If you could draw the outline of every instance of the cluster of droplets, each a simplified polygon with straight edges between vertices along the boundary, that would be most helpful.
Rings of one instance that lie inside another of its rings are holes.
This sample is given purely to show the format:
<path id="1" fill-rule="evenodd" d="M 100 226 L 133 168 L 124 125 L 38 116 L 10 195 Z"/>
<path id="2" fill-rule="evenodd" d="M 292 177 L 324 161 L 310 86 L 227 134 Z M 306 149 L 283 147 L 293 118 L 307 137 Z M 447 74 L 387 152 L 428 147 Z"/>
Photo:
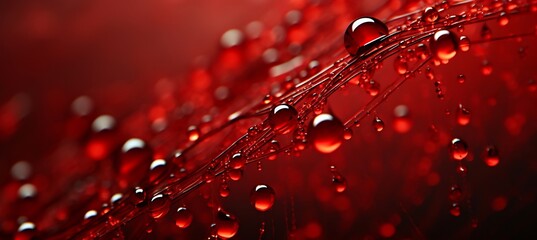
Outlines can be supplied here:
<path id="1" fill-rule="evenodd" d="M 426 62 L 430 59 L 435 65 L 446 64 L 460 52 L 467 52 L 471 46 L 468 36 L 458 36 L 453 30 L 439 28 L 428 34 L 424 41 L 412 42 L 408 40 L 399 41 L 383 22 L 370 16 L 354 20 L 347 28 L 344 35 L 344 46 L 353 59 L 365 57 L 386 49 L 386 45 L 392 37 L 399 49 L 394 61 L 394 71 L 404 78 L 412 78 L 414 69 L 420 68 L 418 64 Z M 121 152 L 117 166 L 120 186 L 127 187 L 129 183 L 139 182 L 149 168 L 148 181 L 153 185 L 166 184 L 166 178 L 176 177 L 185 172 L 184 157 L 179 150 L 170 160 L 156 154 L 147 142 L 138 138 L 130 138 L 121 145 L 113 135 L 116 130 L 116 119 L 109 115 L 101 115 L 93 120 L 91 136 L 85 147 L 86 154 L 93 160 L 102 161 L 111 155 L 116 144 L 120 146 Z M 324 112 L 325 99 L 310 105 L 314 114 L 308 127 L 305 123 L 309 110 L 294 108 L 299 105 L 291 97 L 284 101 L 279 101 L 280 95 L 271 93 L 266 95 L 261 102 L 269 107 L 266 124 L 275 135 L 293 135 L 294 152 L 304 150 L 307 145 L 324 154 L 334 153 L 346 140 L 352 139 L 352 131 L 349 124 L 340 120 L 335 114 Z M 168 191 L 147 192 L 141 187 L 136 187 L 127 197 L 134 207 L 146 208 L 153 219 L 161 219 L 173 213 L 176 226 L 180 228 L 187 228 L 193 223 L 193 214 L 186 206 L 182 206 L 171 212 L 173 198 Z M 253 151 L 234 150 L 226 156 L 223 164 L 216 161 L 211 162 L 201 178 L 204 183 L 212 183 L 224 167 L 219 193 L 221 197 L 229 197 L 230 191 L 227 180 L 240 180 L 245 167 L 254 157 Z M 211 227 L 211 237 L 230 238 L 236 235 L 239 229 L 239 222 L 234 215 L 218 207 L 214 223 Z M 382 67 L 380 59 L 371 66 L 360 69 L 361 73 L 348 81 L 363 88 L 372 97 L 378 97 L 384 93 L 379 82 L 372 79 L 374 71 Z M 251 189 L 250 201 L 253 207 L 260 212 L 270 211 L 277 199 L 274 190 L 268 185 L 260 184 Z M 84 222 L 90 222 L 106 214 L 108 223 L 113 226 L 119 224 L 119 220 L 108 213 L 115 207 L 118 207 L 124 199 L 122 193 L 117 193 L 99 210 L 88 210 L 84 216 Z M 449 145 L 450 157 L 458 163 L 457 172 L 465 176 L 467 169 L 464 163 L 469 154 L 467 142 L 455 137 Z M 409 131 L 411 125 L 408 108 L 401 104 L 394 109 L 394 129 L 401 133 Z M 445 23 L 451 18 L 443 19 L 436 7 L 427 7 L 418 21 L 427 31 L 441 20 Z M 449 199 L 452 205 L 450 212 L 453 216 L 460 216 L 464 195 L 460 186 L 455 184 L 450 189 Z M 242 41 L 242 32 L 227 31 L 221 39 L 229 58 Z M 211 121 L 210 116 L 199 125 L 190 125 L 186 131 L 187 140 L 193 145 L 204 139 L 204 124 Z M 347 190 L 347 181 L 334 166 L 331 166 L 332 182 L 336 191 L 341 193 Z M 488 146 L 484 152 L 484 162 L 491 167 L 498 165 L 500 161 L 496 146 Z M 267 137 L 268 145 L 266 159 L 275 160 L 282 148 L 277 140 Z M 470 111 L 460 103 L 456 112 L 458 125 L 465 126 L 470 124 Z M 25 222 L 20 225 L 17 239 L 26 239 L 37 230 L 32 222 Z M 434 82 L 437 95 L 441 100 L 444 96 L 441 82 L 435 78 L 432 68 L 428 66 L 425 70 L 426 77 Z M 305 80 L 320 71 L 319 63 L 311 60 L 306 73 L 300 73 Z M 263 59 L 268 63 L 275 63 L 278 54 L 276 49 L 267 49 L 263 54 Z M 292 90 L 302 82 L 296 78 L 287 78 L 282 85 L 284 90 Z M 384 122 L 378 115 L 372 119 L 372 127 L 377 132 L 382 132 L 386 127 Z M 36 189 L 23 184 L 21 196 L 25 198 L 35 196 Z M 484 76 L 490 75 L 493 69 L 491 63 L 484 61 L 480 70 Z M 264 129 L 250 128 L 247 135 L 256 141 Z M 501 12 L 498 19 L 498 24 L 503 27 L 509 23 L 507 12 Z M 481 33 L 483 39 L 491 39 L 491 29 L 484 23 Z M 291 14 L 289 22 L 290 26 L 295 26 L 299 20 Z M 456 77 L 459 83 L 465 83 L 466 77 L 462 74 Z M 220 89 L 218 96 L 225 98 L 225 89 Z M 172 170 L 172 162 L 179 167 L 179 171 Z M 332 74 L 330 80 L 338 80 L 337 74 Z M 328 89 L 330 82 L 318 85 Z M 257 160 L 258 170 L 261 170 L 261 160 Z M 354 119 L 354 126 L 359 125 L 359 119 Z M 341 61 L 338 67 L 344 66 L 348 63 Z M 404 28 L 410 29 L 414 25 L 410 24 Z M 241 114 L 228 118 L 233 120 Z M 290 153 L 289 147 L 282 149 Z M 403 32 L 398 27 L 395 32 Z M 535 83 L 530 85 L 537 89 Z"/>

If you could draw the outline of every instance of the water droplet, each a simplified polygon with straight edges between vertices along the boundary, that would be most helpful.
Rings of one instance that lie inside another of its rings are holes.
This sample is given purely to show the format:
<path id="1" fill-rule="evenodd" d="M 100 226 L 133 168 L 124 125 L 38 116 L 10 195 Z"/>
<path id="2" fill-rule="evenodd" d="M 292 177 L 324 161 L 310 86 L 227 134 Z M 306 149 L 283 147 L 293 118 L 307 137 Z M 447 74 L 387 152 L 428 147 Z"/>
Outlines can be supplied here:
<path id="1" fill-rule="evenodd" d="M 457 76 L 457 81 L 462 84 L 463 83 L 467 80 L 466 79 L 465 75 L 461 74 Z"/>
<path id="2" fill-rule="evenodd" d="M 141 188 L 139 187 L 135 187 L 132 195 L 130 199 L 133 204 L 136 205 L 143 203 L 145 200 L 146 195 L 145 191 Z"/>
<path id="3" fill-rule="evenodd" d="M 241 169 L 231 169 L 227 171 L 229 178 L 234 181 L 237 181 L 241 179 L 243 172 L 243 170 Z"/>
<path id="4" fill-rule="evenodd" d="M 33 239 L 36 232 L 36 226 L 34 223 L 30 222 L 23 222 L 19 227 L 17 232 L 14 237 L 14 240 L 28 240 Z"/>
<path id="5" fill-rule="evenodd" d="M 468 145 L 462 140 L 458 138 L 454 138 L 451 142 L 450 148 L 451 156 L 454 160 L 458 160 L 459 161 L 465 158 L 468 154 Z"/>
<path id="6" fill-rule="evenodd" d="M 151 182 L 155 183 L 163 176 L 164 176 L 167 171 L 167 164 L 165 160 L 161 159 L 157 159 L 153 161 L 150 166 L 149 178 Z"/>
<path id="7" fill-rule="evenodd" d="M 464 126 L 468 125 L 470 121 L 470 111 L 465 108 L 464 108 L 462 104 L 459 104 L 457 110 L 457 122 L 459 125 Z"/>
<path id="8" fill-rule="evenodd" d="M 352 138 L 353 134 L 353 133 L 352 129 L 348 128 L 347 127 L 344 131 L 344 135 L 343 136 L 345 140 L 350 140 Z"/>
<path id="9" fill-rule="evenodd" d="M 379 132 L 383 131 L 385 125 L 382 119 L 377 116 L 377 117 L 374 118 L 373 122 L 373 126 L 375 131 Z"/>
<path id="10" fill-rule="evenodd" d="M 226 198 L 224 197 L 228 197 L 230 193 L 230 189 L 228 184 L 226 183 L 224 183 L 220 185 L 219 194 L 220 196 Z"/>
<path id="11" fill-rule="evenodd" d="M 461 212 L 461 210 L 459 204 L 456 203 L 452 203 L 451 207 L 450 208 L 450 213 L 451 215 L 456 217 L 460 216 Z"/>
<path id="12" fill-rule="evenodd" d="M 86 212 L 84 216 L 84 220 L 87 221 L 88 221 L 95 218 L 98 214 L 96 210 L 90 210 Z"/>
<path id="13" fill-rule="evenodd" d="M 347 187 L 347 182 L 346 178 L 342 176 L 342 175 L 335 171 L 333 171 L 332 176 L 332 182 L 335 188 L 336 192 L 341 193 L 345 191 Z"/>
<path id="14" fill-rule="evenodd" d="M 254 207 L 260 212 L 264 212 L 272 208 L 273 205 L 275 200 L 275 193 L 273 189 L 269 186 L 260 184 L 261 185 L 258 185 L 252 190 L 251 195 L 251 202 Z"/>
<path id="15" fill-rule="evenodd" d="M 422 43 L 421 43 L 416 46 L 415 53 L 416 57 L 417 57 L 422 60 L 426 60 L 429 55 L 428 49 L 426 45 Z"/>
<path id="16" fill-rule="evenodd" d="M 425 22 L 432 23 L 436 21 L 438 19 L 439 15 L 437 10 L 433 7 L 426 7 L 423 14 L 423 19 Z"/>
<path id="17" fill-rule="evenodd" d="M 123 194 L 119 193 L 117 193 L 111 196 L 113 197 L 110 198 L 110 202 L 111 206 L 117 205 L 122 198 L 123 198 Z"/>
<path id="18" fill-rule="evenodd" d="M 346 48 L 350 55 L 360 55 L 364 53 L 373 47 L 385 37 L 389 32 L 388 27 L 381 21 L 377 19 L 370 17 L 363 17 L 353 21 L 347 28 L 345 32 L 344 39 L 344 44 Z"/>
<path id="19" fill-rule="evenodd" d="M 239 169 L 243 168 L 246 162 L 245 158 L 243 157 L 241 153 L 234 153 L 230 159 L 230 163 L 229 163 L 231 168 L 235 169 Z"/>
<path id="20" fill-rule="evenodd" d="M 193 218 L 191 211 L 184 207 L 179 207 L 176 212 L 175 217 L 176 226 L 180 228 L 185 228 L 189 227 L 192 222 Z"/>
<path id="21" fill-rule="evenodd" d="M 272 140 L 270 144 L 269 151 L 270 155 L 268 156 L 268 160 L 275 160 L 277 157 L 277 152 L 280 148 L 279 142 L 276 140 Z"/>
<path id="22" fill-rule="evenodd" d="M 18 195 L 20 199 L 30 199 L 36 197 L 37 193 L 37 189 L 34 185 L 30 183 L 26 183 L 26 184 L 21 185 L 18 190 Z"/>
<path id="23" fill-rule="evenodd" d="M 32 168 L 31 164 L 25 161 L 18 161 L 18 162 L 14 164 L 11 168 L 11 174 L 14 179 L 19 180 L 25 180 L 29 178 L 31 176 L 32 172 Z"/>
<path id="24" fill-rule="evenodd" d="M 487 24 L 484 24 L 481 29 L 481 37 L 486 40 L 489 40 L 490 39 L 492 35 L 492 31 L 491 30 L 488 26 Z"/>
<path id="25" fill-rule="evenodd" d="M 200 133 L 198 128 L 197 127 L 197 126 L 192 125 L 188 127 L 187 132 L 188 138 L 191 142 L 195 141 L 200 137 Z"/>
<path id="26" fill-rule="evenodd" d="M 408 66 L 407 59 L 405 58 L 401 55 L 400 55 L 395 59 L 394 63 L 394 67 L 397 73 L 401 75 L 404 75 L 408 70 Z"/>
<path id="27" fill-rule="evenodd" d="M 446 30 L 440 30 L 434 34 L 430 41 L 430 47 L 431 51 L 435 57 L 439 60 L 444 61 L 452 59 L 456 54 L 459 47 L 458 39 L 455 34 L 450 31 Z"/>
<path id="28" fill-rule="evenodd" d="M 497 20 L 499 25 L 502 26 L 506 26 L 509 22 L 509 18 L 505 12 L 501 12 L 498 19 Z"/>
<path id="29" fill-rule="evenodd" d="M 405 105 L 399 105 L 394 108 L 394 112 L 393 113 L 395 118 L 393 122 L 393 126 L 395 131 L 399 133 L 407 133 L 412 128 L 412 124 L 413 124 L 409 116 L 410 116 L 408 107 Z"/>
<path id="30" fill-rule="evenodd" d="M 297 119 L 298 113 L 295 108 L 286 104 L 282 104 L 275 107 L 269 114 L 268 121 L 273 130 L 278 134 L 287 134 L 296 128 L 297 124 Z"/>
<path id="31" fill-rule="evenodd" d="M 330 153 L 334 151 L 339 148 L 342 143 L 343 139 L 344 131 L 344 127 L 342 122 L 334 116 L 330 114 L 320 114 L 314 118 L 308 130 L 308 137 L 311 142 L 317 151 L 324 153 Z"/>
<path id="32" fill-rule="evenodd" d="M 498 149 L 494 146 L 491 145 L 486 147 L 485 152 L 484 160 L 486 164 L 490 167 L 493 167 L 499 164 L 500 161 Z"/>
<path id="33" fill-rule="evenodd" d="M 459 202 L 461 199 L 462 195 L 462 191 L 460 187 L 457 185 L 455 184 L 451 186 L 449 193 L 449 200 L 452 202 Z"/>
<path id="34" fill-rule="evenodd" d="M 127 140 L 122 147 L 122 152 L 119 172 L 123 175 L 127 175 L 131 174 L 133 170 L 134 170 L 141 165 L 145 163 L 148 164 L 151 162 L 152 155 L 152 151 L 143 140 L 136 138 L 132 138 Z"/>
<path id="35" fill-rule="evenodd" d="M 527 86 L 529 91 L 532 92 L 536 92 L 537 90 L 537 81 L 533 80 L 535 79 L 532 79 L 528 80 Z"/>
<path id="36" fill-rule="evenodd" d="M 239 224 L 236 218 L 232 215 L 226 212 L 219 208 L 217 213 L 216 220 L 216 233 L 219 237 L 226 238 L 230 238 L 234 236 L 237 232 L 239 227 Z"/>
<path id="37" fill-rule="evenodd" d="M 366 92 L 368 94 L 373 97 L 377 95 L 380 91 L 380 83 L 374 80 L 369 80 L 371 81 L 367 81 L 364 85 L 364 89 Z"/>
<path id="38" fill-rule="evenodd" d="M 482 75 L 487 76 L 491 75 L 493 70 L 493 68 L 491 64 L 486 60 L 484 61 L 483 62 L 481 67 L 481 71 Z"/>
<path id="39" fill-rule="evenodd" d="M 469 38 L 466 36 L 461 36 L 459 39 L 459 48 L 462 52 L 466 52 L 469 51 L 471 43 Z"/>
<path id="40" fill-rule="evenodd" d="M 171 202 L 168 196 L 163 194 L 155 194 L 151 199 L 148 205 L 151 216 L 156 219 L 164 217 L 169 211 Z"/>

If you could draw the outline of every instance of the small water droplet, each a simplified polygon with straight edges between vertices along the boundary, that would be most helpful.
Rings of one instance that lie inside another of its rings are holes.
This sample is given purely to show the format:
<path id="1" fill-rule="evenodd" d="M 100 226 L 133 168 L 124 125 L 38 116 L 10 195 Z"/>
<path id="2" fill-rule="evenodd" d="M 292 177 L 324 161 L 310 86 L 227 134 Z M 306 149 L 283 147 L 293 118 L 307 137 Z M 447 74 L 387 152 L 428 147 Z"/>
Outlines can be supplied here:
<path id="1" fill-rule="evenodd" d="M 36 225 L 32 222 L 23 222 L 19 227 L 14 237 L 14 240 L 28 240 L 33 239 L 36 232 Z"/>
<path id="2" fill-rule="evenodd" d="M 385 125 L 383 121 L 380 117 L 378 117 L 378 116 L 374 118 L 373 123 L 373 127 L 375 131 L 379 132 L 383 131 Z"/>
<path id="3" fill-rule="evenodd" d="M 149 176 L 149 180 L 154 183 L 157 183 L 157 179 L 158 180 L 166 174 L 167 170 L 167 164 L 165 160 L 163 159 L 156 159 L 151 163 L 150 168 Z"/>
<path id="4" fill-rule="evenodd" d="M 486 147 L 485 152 L 484 161 L 489 167 L 493 167 L 499 164 L 500 161 L 498 149 L 497 150 L 496 146 L 491 145 Z"/>
<path id="5" fill-rule="evenodd" d="M 462 126 L 465 126 L 469 124 L 470 122 L 470 111 L 465 108 L 464 108 L 462 104 L 459 104 L 457 110 L 457 123 Z"/>
<path id="6" fill-rule="evenodd" d="M 97 218 L 98 212 L 95 210 L 90 210 L 86 212 L 84 216 L 84 220 L 86 221 L 90 221 L 90 220 L 95 218 L 96 216 Z"/>
<path id="7" fill-rule="evenodd" d="M 246 162 L 245 158 L 243 157 L 241 153 L 234 153 L 230 159 L 230 163 L 229 163 L 231 168 L 235 169 L 239 169 L 243 168 Z"/>
<path id="8" fill-rule="evenodd" d="M 344 131 L 344 136 L 343 136 L 345 140 L 350 140 L 352 138 L 353 134 L 353 133 L 352 129 L 348 128 L 347 127 Z"/>
<path id="9" fill-rule="evenodd" d="M 131 201 L 134 205 L 138 205 L 144 202 L 145 200 L 146 195 L 145 191 L 141 188 L 139 187 L 135 187 L 133 193 L 131 197 Z"/>
<path id="10" fill-rule="evenodd" d="M 275 199 L 275 193 L 273 189 L 269 186 L 260 184 L 261 185 L 258 185 L 252 190 L 251 195 L 251 202 L 254 207 L 259 211 L 263 212 L 268 210 L 271 209 L 274 203 Z"/>
<path id="11" fill-rule="evenodd" d="M 493 70 L 493 68 L 491 64 L 486 60 L 484 61 L 483 62 L 481 67 L 481 71 L 482 75 L 487 76 L 491 75 Z"/>
<path id="12" fill-rule="evenodd" d="M 457 76 L 457 81 L 462 84 L 463 83 L 467 80 L 466 79 L 465 75 L 461 74 Z"/>
<path id="13" fill-rule="evenodd" d="M 490 39 L 492 35 L 492 31 L 491 30 L 488 26 L 487 24 L 484 24 L 481 29 L 481 37 L 486 40 L 489 40 Z"/>
<path id="14" fill-rule="evenodd" d="M 200 133 L 198 128 L 197 127 L 197 126 L 192 125 L 188 127 L 187 132 L 188 138 L 191 142 L 195 141 L 200 137 Z"/>
<path id="15" fill-rule="evenodd" d="M 380 83 L 376 81 L 371 79 L 365 83 L 363 87 L 367 94 L 368 94 L 373 97 L 378 95 L 378 94 L 380 91 Z"/>
<path id="16" fill-rule="evenodd" d="M 407 59 L 401 55 L 400 55 L 395 59 L 394 63 L 394 67 L 396 71 L 399 75 L 404 75 L 408 70 L 408 66 Z"/>
<path id="17" fill-rule="evenodd" d="M 471 43 L 469 38 L 466 36 L 461 36 L 459 39 L 459 48 L 462 52 L 466 52 L 469 51 Z"/>
<path id="18" fill-rule="evenodd" d="M 501 12 L 497 20 L 499 25 L 502 26 L 506 26 L 509 22 L 509 18 L 505 12 Z"/>
<path id="19" fill-rule="evenodd" d="M 176 214 L 175 212 L 175 222 L 177 227 L 181 228 L 185 228 L 189 227 L 192 222 L 193 218 L 191 211 L 184 207 L 179 207 L 177 210 Z"/>
<path id="20" fill-rule="evenodd" d="M 460 216 L 461 212 L 460 205 L 459 207 L 458 203 L 452 203 L 451 207 L 450 208 L 450 213 L 451 215 L 456 217 Z"/>
<path id="21" fill-rule="evenodd" d="M 450 148 L 451 156 L 454 160 L 458 160 L 459 161 L 465 158 L 468 154 L 468 145 L 462 140 L 458 138 L 454 138 L 451 142 Z"/>
<path id="22" fill-rule="evenodd" d="M 459 202 L 461 199 L 462 195 L 462 191 L 460 187 L 456 184 L 455 184 L 450 187 L 449 196 L 449 200 L 452 202 Z"/>
<path id="23" fill-rule="evenodd" d="M 161 218 L 165 216 L 169 211 L 171 202 L 168 196 L 163 194 L 155 194 L 151 199 L 148 205 L 151 216 L 155 219 Z"/>
<path id="24" fill-rule="evenodd" d="M 432 23 L 436 21 L 438 19 L 439 15 L 437 9 L 433 7 L 426 7 L 423 14 L 423 19 L 425 22 Z"/>

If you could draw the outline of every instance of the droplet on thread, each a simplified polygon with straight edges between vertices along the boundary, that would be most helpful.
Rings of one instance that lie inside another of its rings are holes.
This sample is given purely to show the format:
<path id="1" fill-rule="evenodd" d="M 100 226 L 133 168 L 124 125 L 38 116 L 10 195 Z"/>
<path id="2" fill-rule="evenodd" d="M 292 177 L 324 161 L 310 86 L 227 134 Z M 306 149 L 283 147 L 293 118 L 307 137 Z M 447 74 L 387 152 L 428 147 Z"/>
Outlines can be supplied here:
<path id="1" fill-rule="evenodd" d="M 451 59 L 456 55 L 459 44 L 458 39 L 456 35 L 450 31 L 446 30 L 441 30 L 436 32 L 433 36 L 430 41 L 430 47 L 431 51 L 436 58 L 441 61 L 447 61 Z"/>
<path id="2" fill-rule="evenodd" d="M 364 53 L 368 50 L 372 48 L 385 37 L 388 35 L 389 31 L 387 26 L 381 21 L 377 19 L 370 17 L 363 17 L 353 21 L 347 28 L 345 32 L 344 39 L 344 44 L 349 54 L 353 56 L 358 55 L 358 56 Z"/>
<path id="3" fill-rule="evenodd" d="M 269 114 L 268 120 L 269 124 L 272 128 L 277 134 L 287 134 L 296 128 L 298 122 L 297 119 L 298 113 L 295 108 L 286 104 L 282 104 L 275 107 Z"/>
<path id="4" fill-rule="evenodd" d="M 344 126 L 342 122 L 334 116 L 330 114 L 325 114 L 318 115 L 314 118 L 308 130 L 308 137 L 311 142 L 316 150 L 322 153 L 330 153 L 334 151 L 340 147 L 344 138 Z"/>

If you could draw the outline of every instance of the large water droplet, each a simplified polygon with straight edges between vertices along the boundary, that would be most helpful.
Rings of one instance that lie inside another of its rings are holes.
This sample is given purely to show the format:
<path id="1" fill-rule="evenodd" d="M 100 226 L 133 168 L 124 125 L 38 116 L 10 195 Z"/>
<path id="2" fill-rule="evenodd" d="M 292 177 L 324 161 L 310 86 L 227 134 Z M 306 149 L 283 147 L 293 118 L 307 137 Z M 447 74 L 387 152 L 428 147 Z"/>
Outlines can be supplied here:
<path id="1" fill-rule="evenodd" d="M 314 118 L 308 130 L 308 138 L 312 143 L 316 150 L 322 153 L 330 153 L 334 151 L 339 148 L 344 138 L 344 126 L 342 122 L 334 116 L 330 114 L 320 114 Z"/>
<path id="2" fill-rule="evenodd" d="M 456 35 L 450 31 L 446 30 L 440 30 L 434 34 L 430 41 L 430 49 L 433 54 L 438 60 L 445 61 L 452 59 L 456 54 L 459 47 L 458 39 Z"/>
<path id="3" fill-rule="evenodd" d="M 345 32 L 344 39 L 344 44 L 349 54 L 353 55 L 360 55 L 364 53 L 371 48 L 376 44 L 381 41 L 384 37 L 388 35 L 389 31 L 386 25 L 381 21 L 377 19 L 370 17 L 363 17 L 353 21 L 347 28 Z"/>
<path id="4" fill-rule="evenodd" d="M 278 134 L 286 134 L 292 131 L 297 125 L 297 118 L 298 114 L 295 108 L 286 104 L 282 104 L 275 107 L 269 114 L 268 121 L 273 130 Z"/>
<path id="5" fill-rule="evenodd" d="M 274 203 L 275 197 L 275 193 L 273 189 L 269 186 L 267 185 L 258 185 L 252 190 L 251 195 L 251 202 L 254 207 L 259 211 L 263 212 L 268 210 L 271 209 Z"/>

